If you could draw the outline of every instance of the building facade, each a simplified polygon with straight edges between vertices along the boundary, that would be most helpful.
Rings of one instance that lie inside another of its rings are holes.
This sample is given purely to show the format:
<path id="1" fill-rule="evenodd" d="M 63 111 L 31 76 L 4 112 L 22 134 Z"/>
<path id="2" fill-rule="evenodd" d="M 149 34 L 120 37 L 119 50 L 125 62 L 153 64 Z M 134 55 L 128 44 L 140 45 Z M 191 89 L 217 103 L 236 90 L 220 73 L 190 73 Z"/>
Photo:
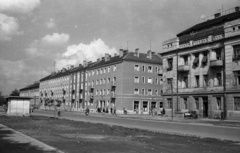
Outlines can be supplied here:
<path id="1" fill-rule="evenodd" d="M 142 53 L 141 54 L 137 48 L 135 52 L 129 52 L 125 50 L 120 50 L 118 55 L 111 56 L 107 54 L 103 58 L 96 60 L 98 61 L 91 66 L 86 69 L 85 88 L 85 92 L 87 105 L 92 109 L 97 109 L 98 107 L 101 111 L 110 112 L 110 110 L 116 108 L 117 113 L 124 113 L 124 109 L 128 113 L 135 113 L 150 114 L 151 109 L 155 108 L 159 110 L 163 103 L 161 95 L 162 91 L 162 80 L 161 76 L 159 76 L 162 64 L 161 59 L 158 55 L 150 51 L 146 54 Z"/>
<path id="2" fill-rule="evenodd" d="M 164 104 L 167 113 L 177 115 L 186 112 L 194 111 L 199 117 L 206 118 L 218 118 L 222 115 L 228 119 L 240 119 L 240 106 L 239 65 L 240 28 L 239 23 L 240 14 L 239 7 L 236 7 L 230 10 L 226 10 L 224 14 L 218 13 L 206 21 L 198 24 L 178 34 L 176 38 L 168 40 L 163 43 L 163 50 L 161 54 L 163 59 L 163 76 L 164 86 L 163 90 Z"/>
<path id="3" fill-rule="evenodd" d="M 30 104 L 36 106 L 34 107 L 39 107 L 40 103 L 39 94 L 39 82 L 34 82 L 34 83 L 23 88 L 22 88 L 19 90 L 20 92 L 19 96 L 22 97 L 28 97 L 32 98 L 30 100 Z"/>

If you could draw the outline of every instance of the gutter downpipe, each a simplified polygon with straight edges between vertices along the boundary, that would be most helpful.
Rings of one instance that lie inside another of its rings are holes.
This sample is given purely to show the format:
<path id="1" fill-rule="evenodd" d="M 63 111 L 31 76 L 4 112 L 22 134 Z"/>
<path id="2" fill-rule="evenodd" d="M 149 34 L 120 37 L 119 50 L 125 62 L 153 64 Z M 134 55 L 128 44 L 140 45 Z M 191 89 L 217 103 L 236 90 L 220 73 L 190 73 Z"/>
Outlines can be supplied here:
<path id="1" fill-rule="evenodd" d="M 177 111 L 179 111 L 179 107 L 178 94 L 178 78 L 179 80 L 178 75 L 178 50 L 176 51 L 177 61 L 177 69 L 176 67 L 177 72 L 176 70 L 177 80 L 176 92 L 177 102 Z"/>
<path id="2" fill-rule="evenodd" d="M 223 56 L 223 115 L 224 113 L 223 119 L 226 119 L 227 115 L 226 100 L 226 65 L 225 61 L 226 63 L 225 56 L 225 46 L 223 45 L 224 46 L 223 53 L 224 51 Z"/>

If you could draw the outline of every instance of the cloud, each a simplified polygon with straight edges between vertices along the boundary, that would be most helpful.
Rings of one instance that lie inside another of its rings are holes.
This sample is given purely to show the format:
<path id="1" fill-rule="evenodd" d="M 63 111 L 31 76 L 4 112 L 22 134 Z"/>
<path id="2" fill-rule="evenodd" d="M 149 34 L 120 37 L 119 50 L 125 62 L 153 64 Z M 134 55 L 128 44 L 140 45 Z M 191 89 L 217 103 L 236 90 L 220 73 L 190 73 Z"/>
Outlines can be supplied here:
<path id="1" fill-rule="evenodd" d="M 47 35 L 42 38 L 42 42 L 45 43 L 55 45 L 59 45 L 67 43 L 69 40 L 69 36 L 70 38 L 69 34 L 61 33 L 62 34 L 56 33 L 51 34 L 53 35 Z"/>
<path id="2" fill-rule="evenodd" d="M 3 40 L 11 40 L 11 36 L 20 34 L 22 33 L 18 31 L 19 27 L 18 23 L 16 18 L 8 16 L 4 14 L 1 14 L 0 12 L 0 39 Z"/>
<path id="3" fill-rule="evenodd" d="M 55 20 L 51 18 L 46 24 L 46 27 L 50 29 L 55 28 L 56 24 L 55 25 Z"/>
<path id="4" fill-rule="evenodd" d="M 30 12 L 36 8 L 36 7 L 40 5 L 40 0 L 0 0 L 0 11 L 7 11 L 21 13 L 26 13 Z"/>
<path id="5" fill-rule="evenodd" d="M 77 45 L 71 45 L 67 47 L 67 51 L 61 55 L 63 56 L 55 61 L 57 61 L 56 64 L 57 69 L 62 69 L 60 68 L 65 67 L 71 65 L 76 65 L 80 63 L 83 63 L 83 60 L 92 61 L 96 61 L 98 57 L 99 58 L 102 57 L 107 53 L 111 55 L 114 55 L 114 53 L 118 53 L 116 49 L 115 48 L 111 48 L 104 43 L 101 39 L 96 39 L 98 40 L 94 40 L 88 44 L 81 43 Z"/>
<path id="6" fill-rule="evenodd" d="M 30 66 L 23 61 L 13 61 L 0 59 L 0 91 L 9 92 L 10 92 L 16 88 L 22 88 L 27 85 L 23 83 L 26 83 L 28 84 L 39 79 L 43 76 L 45 76 L 50 73 L 47 72 L 47 71 L 35 68 Z M 4 88 L 4 89 L 2 88 L 3 86 Z"/>

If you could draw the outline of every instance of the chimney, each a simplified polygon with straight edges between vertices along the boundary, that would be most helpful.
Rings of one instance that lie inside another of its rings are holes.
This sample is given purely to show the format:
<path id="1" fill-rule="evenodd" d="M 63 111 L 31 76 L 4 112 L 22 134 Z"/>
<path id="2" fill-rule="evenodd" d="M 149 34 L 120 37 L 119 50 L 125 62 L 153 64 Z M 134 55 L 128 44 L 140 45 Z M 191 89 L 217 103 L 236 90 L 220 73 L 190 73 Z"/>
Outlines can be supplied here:
<path id="1" fill-rule="evenodd" d="M 119 49 L 119 56 L 122 57 L 123 55 L 123 49 Z"/>
<path id="2" fill-rule="evenodd" d="M 128 50 L 124 50 L 123 53 L 123 55 L 126 55 L 128 52 Z"/>
<path id="3" fill-rule="evenodd" d="M 235 12 L 238 12 L 240 9 L 240 7 L 238 6 L 236 7 L 235 8 Z"/>
<path id="4" fill-rule="evenodd" d="M 150 49 L 147 53 L 147 57 L 150 59 L 152 59 L 152 53 Z"/>
<path id="5" fill-rule="evenodd" d="M 136 48 L 135 51 L 135 56 L 138 57 L 139 57 L 139 48 Z"/>
<path id="6" fill-rule="evenodd" d="M 88 64 L 86 60 L 83 61 L 83 65 L 85 68 Z"/>
<path id="7" fill-rule="evenodd" d="M 221 13 L 218 13 L 214 14 L 214 17 L 217 18 L 221 16 Z"/>
<path id="8" fill-rule="evenodd" d="M 105 53 L 105 62 L 109 60 L 109 58 L 110 58 L 108 53 Z"/>

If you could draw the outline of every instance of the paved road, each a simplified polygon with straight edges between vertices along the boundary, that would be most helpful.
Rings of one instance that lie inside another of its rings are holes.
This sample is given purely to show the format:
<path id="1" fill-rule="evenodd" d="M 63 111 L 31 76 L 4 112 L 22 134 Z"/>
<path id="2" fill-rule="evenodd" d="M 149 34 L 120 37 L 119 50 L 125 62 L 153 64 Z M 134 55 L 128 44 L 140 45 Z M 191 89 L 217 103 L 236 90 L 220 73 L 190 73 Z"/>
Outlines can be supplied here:
<path id="1" fill-rule="evenodd" d="M 63 112 L 62 116 L 64 116 L 62 118 L 66 119 L 70 119 L 72 120 L 88 122 L 97 123 L 101 123 L 105 124 L 122 126 L 126 127 L 144 129 L 152 131 L 160 132 L 177 134 L 186 135 L 192 135 L 196 136 L 203 137 L 215 138 L 225 140 L 240 141 L 240 128 L 238 127 L 233 127 L 215 126 L 211 124 L 197 123 L 181 123 L 165 121 L 143 120 L 135 119 L 110 116 L 100 115 L 92 115 L 86 116 L 82 113 L 78 112 Z M 54 116 L 54 112 L 52 111 L 46 111 L 40 110 L 42 111 L 35 111 L 34 115 Z"/>

